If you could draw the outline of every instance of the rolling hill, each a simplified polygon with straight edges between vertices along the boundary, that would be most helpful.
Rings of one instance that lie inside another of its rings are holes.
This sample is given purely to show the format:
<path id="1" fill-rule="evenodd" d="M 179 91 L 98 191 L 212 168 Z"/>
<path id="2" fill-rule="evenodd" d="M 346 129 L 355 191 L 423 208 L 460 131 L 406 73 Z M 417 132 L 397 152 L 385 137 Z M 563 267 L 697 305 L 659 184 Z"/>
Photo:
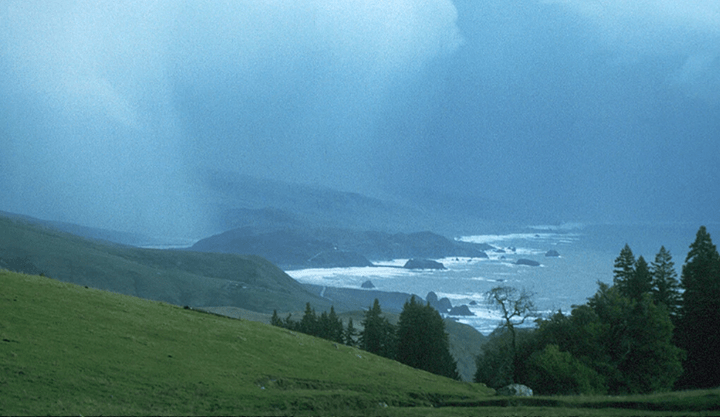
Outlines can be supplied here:
<path id="1" fill-rule="evenodd" d="M 198 306 L 234 306 L 261 312 L 302 310 L 308 301 L 320 309 L 331 307 L 328 301 L 307 291 L 303 286 L 265 259 L 255 256 L 144 249 L 98 241 L 89 240 L 23 219 L 0 216 L 0 268 L 35 274 L 41 274 L 64 281 L 101 289 L 179 305 Z"/>

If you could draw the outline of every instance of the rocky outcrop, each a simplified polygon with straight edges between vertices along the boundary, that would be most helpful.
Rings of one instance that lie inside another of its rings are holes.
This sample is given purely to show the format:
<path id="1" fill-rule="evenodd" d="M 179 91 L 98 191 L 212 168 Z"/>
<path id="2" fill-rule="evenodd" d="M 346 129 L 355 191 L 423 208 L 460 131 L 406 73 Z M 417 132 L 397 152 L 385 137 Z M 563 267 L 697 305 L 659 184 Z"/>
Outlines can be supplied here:
<path id="1" fill-rule="evenodd" d="M 526 397 L 533 396 L 533 392 L 531 388 L 521 384 L 511 384 L 501 388 L 496 391 L 496 394 L 500 396 L 521 396 Z"/>
<path id="2" fill-rule="evenodd" d="M 516 261 L 516 264 L 519 265 L 535 266 L 539 266 L 541 264 L 538 262 L 533 260 L 522 258 Z"/>
<path id="3" fill-rule="evenodd" d="M 453 307 L 451 302 L 450 301 L 447 297 L 444 297 L 439 300 L 438 301 L 436 309 L 441 312 L 443 313 L 447 313 Z"/>
<path id="4" fill-rule="evenodd" d="M 444 297 L 442 299 L 438 299 L 437 295 L 431 291 L 426 296 L 427 301 L 430 305 L 441 313 L 446 313 L 453 308 L 452 304 L 448 298 Z"/>
<path id="5" fill-rule="evenodd" d="M 371 289 L 375 288 L 374 284 L 369 280 L 366 280 L 361 286 L 362 287 L 360 288 Z"/>
<path id="6" fill-rule="evenodd" d="M 467 305 L 459 305 L 461 306 L 452 307 L 448 313 L 448 315 L 455 316 L 474 316 L 474 313 L 472 313 Z"/>
<path id="7" fill-rule="evenodd" d="M 428 269 L 441 270 L 446 269 L 444 265 L 439 262 L 427 259 L 413 259 L 415 258 L 409 260 L 405 263 L 404 268 L 409 269 Z"/>
<path id="8" fill-rule="evenodd" d="M 555 250 L 550 250 L 545 253 L 546 258 L 547 257 L 558 257 L 561 255 Z"/>

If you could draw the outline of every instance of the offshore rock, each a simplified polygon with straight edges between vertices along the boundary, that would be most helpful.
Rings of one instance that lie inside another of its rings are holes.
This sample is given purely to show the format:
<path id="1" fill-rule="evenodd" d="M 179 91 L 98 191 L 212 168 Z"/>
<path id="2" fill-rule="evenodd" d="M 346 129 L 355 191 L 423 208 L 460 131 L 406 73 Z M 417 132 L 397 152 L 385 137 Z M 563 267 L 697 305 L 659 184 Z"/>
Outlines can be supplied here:
<path id="1" fill-rule="evenodd" d="M 452 307 L 448 313 L 448 315 L 455 316 L 474 316 L 474 313 L 472 313 L 467 305 L 462 305 L 460 306 Z"/>
<path id="2" fill-rule="evenodd" d="M 404 268 L 409 269 L 434 269 L 439 270 L 446 269 L 442 263 L 436 261 L 425 259 L 413 259 L 415 258 L 409 260 L 405 263 Z"/>
<path id="3" fill-rule="evenodd" d="M 550 250 L 545 253 L 546 258 L 547 257 L 558 257 L 561 255 L 555 250 Z"/>
<path id="4" fill-rule="evenodd" d="M 370 289 L 375 288 L 374 284 L 369 280 L 366 280 L 361 286 L 361 288 Z"/>
<path id="5" fill-rule="evenodd" d="M 521 384 L 512 384 L 507 386 L 506 386 L 497 390 L 496 394 L 500 396 L 522 396 L 526 397 L 533 396 L 533 392 L 531 388 Z"/>
<path id="6" fill-rule="evenodd" d="M 442 299 L 438 300 L 438 302 L 436 308 L 439 312 L 446 313 L 451 309 L 453 308 L 453 307 L 450 301 L 447 297 L 443 297 Z"/>
<path id="7" fill-rule="evenodd" d="M 427 302 L 435 309 L 442 313 L 447 313 L 451 308 L 452 310 L 452 305 L 449 299 L 445 297 L 439 300 L 437 296 L 433 291 L 430 291 L 426 297 Z"/>
<path id="8" fill-rule="evenodd" d="M 516 264 L 519 265 L 535 266 L 539 266 L 541 264 L 538 262 L 533 260 L 521 258 L 516 261 Z"/>

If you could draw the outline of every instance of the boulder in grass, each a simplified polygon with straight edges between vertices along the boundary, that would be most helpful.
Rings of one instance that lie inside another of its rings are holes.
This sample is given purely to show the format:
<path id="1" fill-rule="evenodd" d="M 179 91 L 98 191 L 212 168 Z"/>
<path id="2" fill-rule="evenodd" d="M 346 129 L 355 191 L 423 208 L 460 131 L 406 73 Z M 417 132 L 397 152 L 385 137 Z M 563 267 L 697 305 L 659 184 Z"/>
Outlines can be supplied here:
<path id="1" fill-rule="evenodd" d="M 531 388 L 521 384 L 511 384 L 497 390 L 496 394 L 500 396 L 528 397 L 533 396 L 533 392 Z"/>

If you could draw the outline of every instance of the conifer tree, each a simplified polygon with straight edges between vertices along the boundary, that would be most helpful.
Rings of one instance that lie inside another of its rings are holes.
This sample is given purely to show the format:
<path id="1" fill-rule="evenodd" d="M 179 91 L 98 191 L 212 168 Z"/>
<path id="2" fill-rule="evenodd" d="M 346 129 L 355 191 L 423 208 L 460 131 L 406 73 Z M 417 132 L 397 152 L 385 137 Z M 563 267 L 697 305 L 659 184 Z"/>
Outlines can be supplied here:
<path id="1" fill-rule="evenodd" d="M 308 302 L 303 316 L 299 324 L 299 331 L 306 334 L 313 335 L 317 335 L 318 331 L 318 319 L 315 311 Z"/>
<path id="2" fill-rule="evenodd" d="M 627 293 L 628 282 L 631 281 L 635 273 L 635 267 L 636 261 L 632 251 L 627 243 L 615 260 L 613 273 L 614 275 L 613 283 L 623 294 Z"/>
<path id="3" fill-rule="evenodd" d="M 334 309 L 334 306 L 332 306 L 328 315 L 328 328 L 326 331 L 326 335 L 325 337 L 329 340 L 339 343 L 344 343 L 344 332 L 343 325 L 341 319 L 337 315 Z"/>
<path id="4" fill-rule="evenodd" d="M 705 226 L 701 226 L 697 233 L 695 241 L 690 245 L 690 249 L 682 269 L 681 286 L 684 289 L 677 332 L 679 342 L 688 354 L 684 363 L 685 372 L 679 385 L 684 388 L 706 388 L 720 385 L 720 362 L 716 359 L 720 348 L 720 256 Z"/>
<path id="5" fill-rule="evenodd" d="M 652 284 L 652 291 L 653 301 L 658 305 L 663 305 L 668 311 L 673 322 L 675 322 L 680 308 L 681 300 L 677 275 L 670 253 L 663 245 L 655 258 L 655 261 L 651 264 Z"/>
<path id="6" fill-rule="evenodd" d="M 458 379 L 457 364 L 449 351 L 449 341 L 442 318 L 436 309 L 428 305 L 423 305 L 412 296 L 410 300 L 405 303 L 399 319 L 397 331 L 398 344 L 397 351 L 397 360 L 412 367 L 425 370 L 429 372 L 448 377 Z"/>
<path id="7" fill-rule="evenodd" d="M 360 335 L 359 345 L 361 349 L 365 350 L 372 353 L 389 358 L 394 359 L 396 349 L 395 330 L 394 326 L 383 316 L 378 299 L 375 299 L 373 306 L 367 310 L 362 324 L 364 328 Z"/>
<path id="8" fill-rule="evenodd" d="M 652 286 L 652 275 L 648 265 L 644 258 L 640 256 L 635 263 L 632 273 L 623 280 L 618 282 L 617 286 L 621 294 L 631 299 L 631 300 L 640 301 L 644 294 L 650 293 Z"/>
<path id="9" fill-rule="evenodd" d="M 354 326 L 353 319 L 349 318 L 347 326 L 343 334 L 344 339 L 344 343 L 348 346 L 356 346 L 357 344 L 356 339 L 355 339 L 358 334 Z"/>
<path id="10" fill-rule="evenodd" d="M 276 309 L 275 309 L 271 318 L 270 324 L 274 326 L 281 327 L 283 327 L 283 324 L 282 319 L 279 318 L 278 314 Z"/>

